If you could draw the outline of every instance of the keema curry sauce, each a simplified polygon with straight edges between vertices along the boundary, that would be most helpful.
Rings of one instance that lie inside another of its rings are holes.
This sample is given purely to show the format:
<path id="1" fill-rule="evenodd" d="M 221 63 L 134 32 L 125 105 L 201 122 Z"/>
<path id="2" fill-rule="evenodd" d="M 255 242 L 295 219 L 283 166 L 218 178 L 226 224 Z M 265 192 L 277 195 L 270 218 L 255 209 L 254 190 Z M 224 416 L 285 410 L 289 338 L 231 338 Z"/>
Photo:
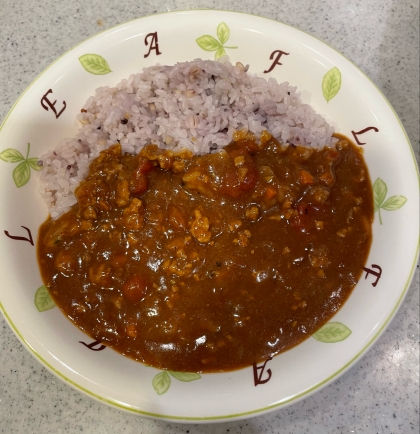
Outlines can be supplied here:
<path id="1" fill-rule="evenodd" d="M 155 367 L 177 371 L 206 372 L 228 371 L 250 365 L 293 347 L 307 338 L 330 319 L 346 300 L 360 277 L 370 248 L 373 213 L 372 192 L 368 172 L 360 150 L 344 137 L 340 137 L 336 147 L 319 150 L 300 146 L 283 146 L 264 133 L 259 145 L 252 136 L 238 133 L 234 141 L 221 152 L 198 156 L 185 151 L 175 153 L 149 144 L 137 155 L 122 154 L 120 144 L 112 146 L 91 163 L 89 174 L 76 190 L 77 204 L 67 213 L 42 225 L 38 241 L 38 257 L 43 279 L 56 303 L 68 318 L 91 337 L 129 357 Z"/>

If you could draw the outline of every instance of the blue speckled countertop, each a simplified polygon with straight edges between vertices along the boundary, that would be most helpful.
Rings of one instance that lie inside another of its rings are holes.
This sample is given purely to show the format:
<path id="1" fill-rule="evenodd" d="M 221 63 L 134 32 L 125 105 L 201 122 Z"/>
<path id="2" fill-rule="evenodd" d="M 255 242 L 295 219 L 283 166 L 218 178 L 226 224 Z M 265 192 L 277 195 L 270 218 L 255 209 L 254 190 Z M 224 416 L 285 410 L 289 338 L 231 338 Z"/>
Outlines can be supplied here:
<path id="1" fill-rule="evenodd" d="M 0 433 L 190 433 L 238 433 L 242 434 L 269 433 L 419 433 L 419 266 L 406 299 L 391 325 L 365 357 L 339 379 L 319 392 L 292 406 L 241 422 L 231 422 L 212 425 L 187 425 L 148 420 L 103 405 L 70 388 L 44 369 L 22 346 L 0 316 Z M 14 102 L 35 77 L 62 53 L 93 34 L 120 23 L 148 14 L 159 12 L 197 8 L 229 9 L 251 13 L 283 21 L 322 39 L 343 53 L 365 72 L 379 87 L 390 101 L 404 124 L 418 159 L 419 151 L 419 6 L 417 0 L 281 0 L 253 0 L 231 1 L 156 0 L 136 1 L 93 0 L 86 2 L 78 0 L 47 0 L 31 3 L 26 0 L 1 0 L 0 6 L 0 120 L 4 119 Z"/>

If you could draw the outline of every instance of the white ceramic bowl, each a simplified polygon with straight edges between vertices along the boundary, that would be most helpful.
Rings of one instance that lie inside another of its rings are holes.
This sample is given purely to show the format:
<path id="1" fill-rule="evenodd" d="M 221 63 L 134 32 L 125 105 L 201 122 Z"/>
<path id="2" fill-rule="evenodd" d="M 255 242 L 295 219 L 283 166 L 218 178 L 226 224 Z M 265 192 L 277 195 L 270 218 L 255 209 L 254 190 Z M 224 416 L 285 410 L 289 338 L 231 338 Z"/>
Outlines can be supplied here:
<path id="1" fill-rule="evenodd" d="M 242 418 L 290 404 L 318 390 L 339 376 L 364 354 L 389 323 L 402 301 L 412 278 L 418 254 L 418 169 L 407 135 L 395 112 L 376 86 L 353 64 L 325 43 L 287 25 L 250 15 L 219 11 L 187 11 L 150 16 L 121 25 L 93 37 L 67 52 L 42 73 L 20 97 L 3 123 L 0 133 L 0 194 L 2 209 L 0 214 L 1 242 L 0 246 L 2 282 L 0 297 L 0 307 L 8 323 L 27 349 L 47 368 L 70 385 L 94 398 L 113 406 L 146 416 L 157 418 L 200 422 Z M 115 84 L 129 75 L 155 63 L 170 64 L 200 57 L 211 59 L 222 53 L 224 49 L 232 61 L 250 65 L 250 72 L 290 83 L 298 87 L 303 101 L 310 104 L 343 134 L 358 140 L 363 149 L 374 187 L 376 207 L 372 245 L 365 272 L 347 302 L 328 324 L 331 334 L 317 334 L 295 348 L 274 358 L 255 372 L 253 367 L 222 374 L 189 375 L 165 372 L 140 364 L 94 342 L 71 324 L 57 308 L 51 308 L 47 293 L 43 292 L 34 246 L 39 226 L 47 218 L 47 210 L 37 192 L 36 157 L 55 146 L 61 138 L 74 136 L 76 130 L 75 117 L 84 103 L 97 87 Z M 261 384 L 255 384 L 254 373 L 260 377 Z"/>

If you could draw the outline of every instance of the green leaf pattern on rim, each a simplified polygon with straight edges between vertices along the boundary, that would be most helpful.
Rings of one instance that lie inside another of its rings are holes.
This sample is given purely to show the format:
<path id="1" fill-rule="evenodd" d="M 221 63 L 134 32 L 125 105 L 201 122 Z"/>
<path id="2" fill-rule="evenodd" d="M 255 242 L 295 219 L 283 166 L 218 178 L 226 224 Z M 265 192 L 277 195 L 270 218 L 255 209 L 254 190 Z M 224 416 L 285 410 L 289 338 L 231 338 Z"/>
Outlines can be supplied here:
<path id="1" fill-rule="evenodd" d="M 322 83 L 322 87 L 323 95 L 327 102 L 327 103 L 333 98 L 337 95 L 341 87 L 342 80 L 340 71 L 337 67 L 333 67 L 324 75 Z"/>
<path id="2" fill-rule="evenodd" d="M 55 307 L 55 303 L 50 295 L 48 290 L 44 284 L 43 286 L 39 287 L 36 292 L 34 301 L 37 308 L 39 312 L 43 312 L 51 309 Z"/>
<path id="3" fill-rule="evenodd" d="M 154 376 L 152 381 L 152 385 L 158 395 L 161 395 L 165 393 L 169 390 L 171 384 L 171 380 L 170 376 L 171 376 L 179 381 L 184 382 L 189 382 L 197 380 L 201 378 L 201 375 L 197 373 L 182 372 L 168 371 L 162 371 Z"/>
<path id="4" fill-rule="evenodd" d="M 239 47 L 233 46 L 226 46 L 224 45 L 230 37 L 230 28 L 223 22 L 218 25 L 216 33 L 218 39 L 210 35 L 204 35 L 196 39 L 197 44 L 205 51 L 216 51 L 215 56 L 215 60 L 219 59 L 226 54 L 225 49 L 235 49 Z"/>
<path id="5" fill-rule="evenodd" d="M 38 164 L 39 159 L 36 157 L 31 157 L 33 158 L 29 158 L 26 160 L 28 165 L 34 170 L 38 171 L 42 169 L 41 168 Z"/>
<path id="6" fill-rule="evenodd" d="M 228 40 L 230 36 L 230 30 L 228 26 L 223 22 L 218 26 L 217 31 L 217 35 L 219 40 L 222 45 L 226 43 Z"/>
<path id="7" fill-rule="evenodd" d="M 171 376 L 180 381 L 185 382 L 189 382 L 197 380 L 201 378 L 201 375 L 197 373 L 182 372 L 168 371 Z"/>
<path id="8" fill-rule="evenodd" d="M 29 181 L 31 173 L 30 170 L 32 169 L 26 160 L 17 165 L 13 171 L 13 172 L 12 176 L 16 186 L 19 188 L 26 184 Z"/>
<path id="9" fill-rule="evenodd" d="M 9 148 L 4 151 L 0 153 L 0 159 L 6 162 L 13 163 L 17 163 L 21 161 L 26 160 L 25 159 L 22 154 L 18 151 L 14 149 L 10 148 Z"/>
<path id="10" fill-rule="evenodd" d="M 218 50 L 221 46 L 221 44 L 213 37 L 209 35 L 204 35 L 202 36 L 196 40 L 198 44 L 203 50 L 208 51 L 214 51 Z"/>
<path id="11" fill-rule="evenodd" d="M 311 336 L 320 342 L 329 343 L 334 343 L 342 341 L 349 337 L 352 332 L 349 328 L 340 322 L 328 322 L 316 332 Z"/>
<path id="12" fill-rule="evenodd" d="M 219 59 L 225 55 L 226 55 L 226 51 L 225 51 L 224 47 L 220 47 L 217 51 L 215 55 L 216 59 Z"/>
<path id="13" fill-rule="evenodd" d="M 31 169 L 38 171 L 42 169 L 38 164 L 38 157 L 33 157 L 29 158 L 30 147 L 30 143 L 28 143 L 27 150 L 26 158 L 17 150 L 12 148 L 8 148 L 0 153 L 0 160 L 10 163 L 19 163 L 15 168 L 12 175 L 15 185 L 19 188 L 25 185 L 29 182 L 31 175 Z"/>
<path id="14" fill-rule="evenodd" d="M 97 54 L 86 54 L 78 58 L 84 69 L 88 72 L 95 75 L 104 75 L 112 72 L 106 60 L 101 56 Z"/>
<path id="15" fill-rule="evenodd" d="M 155 376 L 152 381 L 153 388 L 154 388 L 158 395 L 162 395 L 163 394 L 169 389 L 171 382 L 171 380 L 167 371 L 162 371 Z"/>
<path id="16" fill-rule="evenodd" d="M 382 222 L 381 209 L 388 211 L 394 211 L 400 208 L 406 203 L 407 199 L 406 197 L 399 195 L 395 195 L 390 197 L 385 201 L 388 190 L 387 185 L 381 178 L 377 178 L 373 185 L 374 213 L 378 212 L 379 221 L 382 226 Z"/>

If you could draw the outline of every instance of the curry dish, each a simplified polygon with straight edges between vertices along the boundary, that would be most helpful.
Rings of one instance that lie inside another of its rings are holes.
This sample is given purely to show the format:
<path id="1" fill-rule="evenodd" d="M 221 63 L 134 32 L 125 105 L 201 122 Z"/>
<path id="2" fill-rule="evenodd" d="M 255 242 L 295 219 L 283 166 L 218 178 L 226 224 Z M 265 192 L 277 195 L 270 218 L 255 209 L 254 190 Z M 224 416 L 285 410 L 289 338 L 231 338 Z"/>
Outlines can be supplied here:
<path id="1" fill-rule="evenodd" d="M 373 212 L 371 184 L 361 151 L 345 138 L 340 136 L 336 147 L 319 150 L 298 146 L 282 146 L 266 133 L 258 145 L 252 137 L 237 132 L 234 142 L 218 153 L 196 156 L 187 151 L 174 153 L 149 144 L 137 156 L 122 154 L 120 144 L 112 146 L 91 163 L 89 174 L 76 191 L 77 204 L 67 213 L 42 225 L 38 241 L 38 257 L 43 279 L 56 303 L 71 321 L 93 338 L 129 357 L 153 366 L 177 371 L 208 372 L 232 370 L 257 362 L 297 345 L 326 323 L 343 304 L 360 277 L 370 247 Z"/>

